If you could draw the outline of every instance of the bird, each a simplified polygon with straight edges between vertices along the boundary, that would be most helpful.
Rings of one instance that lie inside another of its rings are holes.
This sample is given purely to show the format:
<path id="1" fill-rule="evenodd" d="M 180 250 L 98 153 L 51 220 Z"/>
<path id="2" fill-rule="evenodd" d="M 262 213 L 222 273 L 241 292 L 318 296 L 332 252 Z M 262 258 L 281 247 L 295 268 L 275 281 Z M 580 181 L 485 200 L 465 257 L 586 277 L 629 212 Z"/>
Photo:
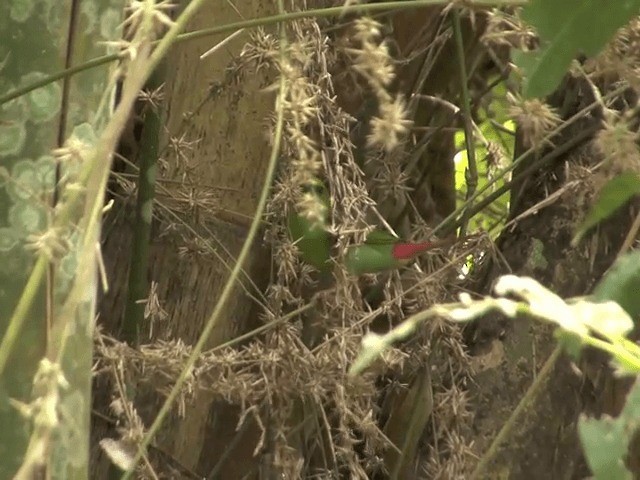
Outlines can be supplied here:
<path id="1" fill-rule="evenodd" d="M 327 229 L 327 224 L 329 220 L 330 199 L 327 187 L 319 180 L 315 179 L 303 185 L 302 191 L 305 195 L 309 195 L 316 200 L 316 205 L 320 207 L 318 217 L 314 220 L 292 209 L 287 218 L 287 226 L 290 239 L 297 247 L 300 255 L 304 262 L 313 266 L 322 272 L 330 271 L 331 267 L 331 252 L 334 241 L 333 235 Z"/>
<path id="2" fill-rule="evenodd" d="M 450 245 L 456 242 L 455 237 L 415 243 L 400 239 L 385 231 L 378 229 L 369 233 L 363 244 L 349 245 L 344 258 L 344 264 L 348 273 L 357 276 L 397 269 L 409 264 L 419 256 L 436 248 Z M 303 261 L 313 266 L 323 273 L 332 269 L 331 255 L 335 239 L 333 234 L 328 231 L 327 224 L 329 216 L 330 197 L 326 186 L 319 180 L 315 180 L 303 186 L 303 192 L 308 195 L 312 195 L 322 207 L 319 218 L 313 221 L 297 212 L 293 211 L 289 214 L 287 223 L 290 239 L 298 248 L 299 253 Z"/>
<path id="3" fill-rule="evenodd" d="M 348 272 L 353 275 L 359 276 L 365 274 L 377 273 L 385 271 L 398 269 L 409 264 L 420 256 L 434 249 L 455 243 L 456 239 L 451 237 L 430 241 L 415 243 L 402 240 L 385 231 L 379 230 L 373 230 L 367 237 L 364 243 L 351 246 L 347 249 L 345 257 L 345 265 Z"/>

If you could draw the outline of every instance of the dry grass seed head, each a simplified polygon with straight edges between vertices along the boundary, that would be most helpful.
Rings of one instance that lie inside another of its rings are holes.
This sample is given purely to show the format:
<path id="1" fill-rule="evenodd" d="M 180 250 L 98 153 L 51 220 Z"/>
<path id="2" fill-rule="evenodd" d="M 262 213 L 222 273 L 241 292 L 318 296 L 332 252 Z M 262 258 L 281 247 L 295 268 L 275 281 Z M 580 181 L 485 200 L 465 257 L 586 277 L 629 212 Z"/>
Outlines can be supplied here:
<path id="1" fill-rule="evenodd" d="M 589 73 L 594 80 L 603 80 L 610 83 L 622 80 L 630 84 L 636 91 L 640 90 L 639 72 L 640 66 L 640 19 L 636 17 L 628 24 L 617 32 L 600 54 L 587 60 L 584 66 L 584 70 Z"/>
<path id="2" fill-rule="evenodd" d="M 59 261 L 68 253 L 71 247 L 71 242 L 67 233 L 61 228 L 57 227 L 53 227 L 38 234 L 27 235 L 25 248 L 43 254 L 51 261 Z"/>
<path id="3" fill-rule="evenodd" d="M 279 54 L 279 41 L 275 36 L 266 33 L 261 27 L 250 34 L 250 39 L 244 46 L 240 55 L 240 61 L 236 68 L 241 69 L 245 67 L 252 66 L 254 70 L 258 73 L 263 69 L 268 69 L 272 67 L 276 58 Z"/>
<path id="4" fill-rule="evenodd" d="M 509 160 L 502 145 L 500 143 L 489 141 L 487 144 L 487 154 L 485 159 L 487 166 L 488 172 L 488 176 L 491 180 L 493 174 L 496 170 L 501 169 L 507 165 Z"/>
<path id="5" fill-rule="evenodd" d="M 401 139 L 407 132 L 412 122 L 406 119 L 407 115 L 406 102 L 399 94 L 393 101 L 389 101 L 381 102 L 378 115 L 373 117 L 370 123 L 371 127 L 371 131 L 367 139 L 368 146 L 382 146 L 387 152 L 391 152 L 401 143 Z"/>
<path id="6" fill-rule="evenodd" d="M 487 45 L 504 46 L 522 50 L 530 50 L 535 47 L 538 42 L 538 38 L 534 29 L 522 21 L 521 17 L 503 9 L 494 9 L 489 13 L 487 26 L 481 40 Z"/>
<path id="7" fill-rule="evenodd" d="M 546 145 L 551 145 L 550 140 L 544 141 L 544 138 L 561 124 L 561 119 L 554 108 L 538 99 L 531 99 L 529 100 L 520 98 L 516 99 L 509 95 L 512 105 L 509 111 L 509 115 L 513 118 L 522 131 L 525 144 L 529 147 L 539 149 Z"/>
<path id="8" fill-rule="evenodd" d="M 283 285 L 290 285 L 294 283 L 294 279 L 297 278 L 298 266 L 298 260 L 297 249 L 292 243 L 285 242 L 276 246 L 274 250 L 274 262 L 277 267 L 277 273 L 278 277 L 283 283 Z M 286 297 L 282 297 L 283 301 Z"/>
<path id="9" fill-rule="evenodd" d="M 595 144 L 602 155 L 604 159 L 604 168 L 612 175 L 626 171 L 630 171 L 640 173 L 640 152 L 638 146 L 638 134 L 630 130 L 627 123 L 622 120 L 614 120 L 611 122 L 605 122 L 604 128 L 599 131 L 595 140 Z"/>
<path id="10" fill-rule="evenodd" d="M 350 37 L 352 46 L 345 49 L 351 57 L 353 68 L 367 79 L 372 89 L 377 96 L 386 94 L 385 89 L 394 79 L 395 74 L 387 44 L 380 40 L 382 29 L 382 24 L 367 16 L 355 19 Z"/>
<path id="11" fill-rule="evenodd" d="M 297 206 L 302 215 L 310 222 L 313 228 L 323 228 L 329 215 L 329 206 L 323 203 L 321 199 L 316 195 L 309 192 L 304 192 Z"/>

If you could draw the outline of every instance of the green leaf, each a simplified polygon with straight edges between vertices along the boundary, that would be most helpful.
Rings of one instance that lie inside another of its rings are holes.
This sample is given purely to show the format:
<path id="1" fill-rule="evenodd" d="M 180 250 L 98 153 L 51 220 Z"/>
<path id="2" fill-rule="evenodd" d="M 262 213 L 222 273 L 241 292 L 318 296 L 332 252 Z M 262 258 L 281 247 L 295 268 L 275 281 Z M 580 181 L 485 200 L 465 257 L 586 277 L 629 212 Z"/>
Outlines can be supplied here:
<path id="1" fill-rule="evenodd" d="M 637 379 L 632 389 L 628 395 L 623 409 L 619 418 L 627 424 L 627 432 L 630 436 L 640 425 L 640 379 Z"/>
<path id="2" fill-rule="evenodd" d="M 631 474 L 625 467 L 624 459 L 627 454 L 629 442 L 640 424 L 640 380 L 636 380 L 635 384 L 628 396 L 624 407 L 619 417 L 614 419 L 608 418 L 603 418 L 599 420 L 583 418 L 579 420 L 578 430 L 585 454 L 586 459 L 596 479 L 611 480 L 627 480 L 632 478 Z"/>
<path id="3" fill-rule="evenodd" d="M 587 461 L 596 480 L 631 480 L 631 473 L 625 468 L 623 459 L 627 452 L 627 441 L 619 424 L 609 419 L 581 419 L 578 428 Z"/>
<path id="4" fill-rule="evenodd" d="M 620 305 L 636 323 L 640 317 L 640 251 L 634 251 L 619 258 L 613 266 L 605 275 L 594 289 L 593 296 L 596 301 L 614 301 Z"/>
<path id="5" fill-rule="evenodd" d="M 624 173 L 609 181 L 601 190 L 596 201 L 588 215 L 578 229 L 572 241 L 572 246 L 576 246 L 588 231 L 603 220 L 609 217 L 618 209 L 625 204 L 635 195 L 640 194 L 640 176 L 634 173 Z"/>
<path id="6" fill-rule="evenodd" d="M 619 28 L 626 24 L 632 16 L 637 14 L 640 7 L 640 0 L 619 0 L 608 2 L 601 0 L 532 0 L 523 10 L 522 16 L 525 21 L 536 27 L 542 42 L 541 48 L 534 52 L 527 52 L 514 56 L 515 61 L 526 77 L 523 93 L 527 97 L 542 97 L 552 92 L 561 80 L 575 56 L 580 53 L 590 56 L 596 55 Z"/>

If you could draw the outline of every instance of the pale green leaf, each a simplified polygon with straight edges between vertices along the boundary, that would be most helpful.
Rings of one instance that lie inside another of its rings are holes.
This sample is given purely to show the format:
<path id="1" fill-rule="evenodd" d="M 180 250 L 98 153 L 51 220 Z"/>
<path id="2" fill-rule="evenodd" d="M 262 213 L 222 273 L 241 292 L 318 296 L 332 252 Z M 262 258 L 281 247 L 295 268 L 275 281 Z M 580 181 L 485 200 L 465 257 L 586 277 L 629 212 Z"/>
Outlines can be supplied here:
<path id="1" fill-rule="evenodd" d="M 601 0 L 531 0 L 523 10 L 523 19 L 537 28 L 542 44 L 538 51 L 522 53 L 514 57 L 516 63 L 523 72 L 525 77 L 524 96 L 529 97 L 541 97 L 549 94 L 555 89 L 566 72 L 572 60 L 579 54 L 592 56 L 598 53 L 619 28 L 626 24 L 633 15 L 637 14 L 640 7 L 640 0 L 619 0 L 608 2 Z"/>
<path id="2" fill-rule="evenodd" d="M 640 317 L 640 251 L 634 251 L 619 258 L 613 266 L 605 275 L 598 284 L 593 292 L 593 296 L 596 301 L 613 301 L 619 304 L 636 323 Z"/>
<path id="3" fill-rule="evenodd" d="M 624 460 L 627 454 L 629 442 L 640 424 L 640 380 L 636 380 L 635 384 L 628 396 L 624 407 L 618 418 L 613 419 L 605 417 L 599 420 L 583 418 L 579 421 L 578 430 L 585 454 L 586 459 L 596 480 L 627 480 L 632 478 L 631 474 L 625 467 Z"/>

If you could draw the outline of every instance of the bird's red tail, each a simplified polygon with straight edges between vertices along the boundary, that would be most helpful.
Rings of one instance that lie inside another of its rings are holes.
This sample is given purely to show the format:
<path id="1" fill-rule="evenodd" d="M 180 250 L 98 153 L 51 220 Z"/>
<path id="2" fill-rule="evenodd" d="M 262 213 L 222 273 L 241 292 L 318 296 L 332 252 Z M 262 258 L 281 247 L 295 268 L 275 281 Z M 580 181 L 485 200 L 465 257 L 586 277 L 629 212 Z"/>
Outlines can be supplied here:
<path id="1" fill-rule="evenodd" d="M 452 245 L 459 240 L 455 237 L 450 237 L 442 239 L 436 240 L 432 242 L 408 243 L 400 242 L 394 245 L 392 255 L 398 260 L 409 260 L 425 252 L 435 248 Z"/>

